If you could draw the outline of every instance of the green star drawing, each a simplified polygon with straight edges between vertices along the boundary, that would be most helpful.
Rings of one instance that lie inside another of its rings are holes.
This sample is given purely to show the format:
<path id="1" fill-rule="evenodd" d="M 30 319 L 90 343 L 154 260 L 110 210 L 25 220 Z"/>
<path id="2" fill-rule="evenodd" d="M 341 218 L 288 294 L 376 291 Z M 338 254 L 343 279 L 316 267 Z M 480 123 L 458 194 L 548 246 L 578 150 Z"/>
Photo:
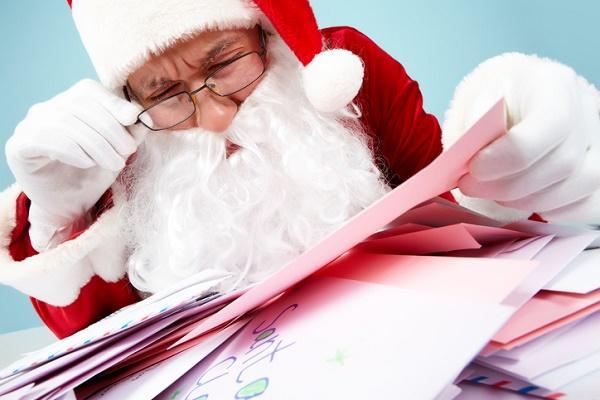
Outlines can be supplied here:
<path id="1" fill-rule="evenodd" d="M 332 358 L 327 360 L 327 362 L 332 362 L 337 363 L 342 366 L 344 365 L 345 360 L 348 356 L 343 350 L 339 349 L 337 349 L 334 357 Z"/>

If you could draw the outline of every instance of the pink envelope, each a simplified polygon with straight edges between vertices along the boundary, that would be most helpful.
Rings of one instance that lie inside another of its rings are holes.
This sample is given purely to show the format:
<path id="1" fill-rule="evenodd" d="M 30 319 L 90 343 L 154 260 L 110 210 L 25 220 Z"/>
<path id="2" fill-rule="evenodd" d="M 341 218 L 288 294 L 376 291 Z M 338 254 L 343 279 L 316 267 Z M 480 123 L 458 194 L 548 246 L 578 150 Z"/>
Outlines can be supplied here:
<path id="1" fill-rule="evenodd" d="M 535 378 L 570 363 L 575 362 L 600 351 L 600 341 L 597 336 L 600 331 L 600 314 L 594 314 L 580 322 L 573 328 L 559 336 L 555 336 L 552 341 L 546 341 L 542 346 L 518 359 L 509 359 L 499 356 L 482 359 L 478 361 L 493 368 L 530 381 L 535 381 Z"/>
<path id="2" fill-rule="evenodd" d="M 365 251 L 398 254 L 427 254 L 469 249 L 478 249 L 483 245 L 487 245 L 531 237 L 532 234 L 503 228 L 461 223 L 441 227 L 426 229 L 421 225 L 409 224 L 400 226 L 391 230 L 396 234 L 384 236 L 385 231 L 378 235 L 373 236 L 355 247 Z M 408 232 L 396 233 L 401 230 L 413 230 Z"/>
<path id="3" fill-rule="evenodd" d="M 406 224 L 401 225 L 391 228 L 382 230 L 370 236 L 365 240 L 371 240 L 380 239 L 384 238 L 403 234 L 407 233 L 418 232 L 432 228 L 429 226 L 424 225 L 409 223 Z"/>
<path id="4" fill-rule="evenodd" d="M 466 249 L 477 249 L 482 246 L 474 239 L 465 226 L 459 225 L 453 225 L 445 227 L 428 229 L 414 232 L 400 234 L 389 237 L 362 242 L 355 247 L 358 250 L 369 252 L 375 252 L 393 254 L 416 254 L 414 255 L 437 253 Z"/>
<path id="5" fill-rule="evenodd" d="M 506 116 L 503 98 L 501 99 L 453 145 L 422 170 L 372 205 L 358 214 L 333 233 L 292 261 L 270 277 L 252 288 L 212 317 L 199 324 L 197 328 L 178 342 L 184 342 L 193 338 L 212 328 L 223 324 L 261 305 L 321 268 L 388 224 L 393 220 L 419 204 L 454 188 L 461 177 L 467 172 L 469 160 L 482 148 L 506 132 Z"/>
<path id="6" fill-rule="evenodd" d="M 533 234 L 516 230 L 499 227 L 479 225 L 466 223 L 460 223 L 459 225 L 463 226 L 474 238 L 478 242 L 483 245 L 487 245 L 519 239 L 524 239 L 533 237 Z"/>
<path id="7" fill-rule="evenodd" d="M 363 281 L 432 293 L 478 302 L 500 304 L 523 279 L 537 267 L 537 262 L 527 261 L 442 257 L 377 254 L 351 251 L 333 262 L 316 274 L 319 275 Z"/>
<path id="8" fill-rule="evenodd" d="M 503 344 L 496 342 L 490 342 L 494 347 L 506 350 L 510 350 L 518 346 L 520 346 L 549 332 L 553 331 L 573 322 L 578 321 L 600 310 L 600 301 L 590 306 L 577 311 L 540 328 L 532 331 L 527 334 L 507 343 Z"/>
<path id="9" fill-rule="evenodd" d="M 482 258 L 494 258 L 505 251 L 509 247 L 514 244 L 515 241 L 511 240 L 512 241 L 508 241 L 483 247 L 479 249 L 471 249 L 454 251 L 445 253 L 444 255 L 450 257 L 459 257 Z"/>
<path id="10" fill-rule="evenodd" d="M 493 341 L 504 344 L 514 341 L 529 333 L 570 315 L 576 312 L 594 305 L 600 302 L 600 289 L 589 294 L 583 295 L 578 294 L 542 291 L 535 296 L 516 312 L 502 329 L 494 336 Z"/>
<path id="11" fill-rule="evenodd" d="M 438 227 L 460 223 L 467 223 L 486 226 L 501 226 L 502 223 L 480 215 L 453 204 L 443 199 L 435 199 L 435 200 L 410 210 L 399 217 L 389 224 L 389 228 L 409 223 Z"/>

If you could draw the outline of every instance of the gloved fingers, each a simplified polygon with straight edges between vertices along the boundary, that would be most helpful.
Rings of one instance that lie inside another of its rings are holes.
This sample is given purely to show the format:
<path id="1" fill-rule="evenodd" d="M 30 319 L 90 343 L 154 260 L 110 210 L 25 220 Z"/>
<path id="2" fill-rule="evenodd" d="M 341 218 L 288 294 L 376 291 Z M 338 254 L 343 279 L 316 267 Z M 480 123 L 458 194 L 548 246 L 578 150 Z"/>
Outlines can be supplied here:
<path id="1" fill-rule="evenodd" d="M 11 165 L 11 169 L 18 168 L 32 173 L 48 164 L 54 160 L 79 168 L 83 169 L 98 165 L 111 170 L 120 170 L 124 165 L 123 158 L 106 139 L 84 121 L 65 110 L 54 110 L 54 118 L 36 126 L 27 126 L 23 128 L 24 132 L 20 133 L 20 127 L 18 126 L 15 134 L 7 142 L 6 149 L 7 159 Z M 123 134 L 131 141 L 135 140 L 125 130 Z M 126 129 L 119 125 L 119 129 Z"/>
<path id="2" fill-rule="evenodd" d="M 55 221 L 58 219 L 40 207 L 39 207 L 37 202 L 32 201 L 30 206 L 28 219 L 31 225 L 29 233 L 32 246 L 38 251 L 45 249 L 47 245 L 55 234 L 57 230 L 61 228 L 66 221 Z"/>
<path id="3" fill-rule="evenodd" d="M 19 135 L 14 135 L 7 141 L 6 148 L 6 157 L 9 165 L 16 175 L 18 171 L 30 174 L 44 167 L 55 160 L 82 169 L 89 168 L 96 165 L 86 152 L 82 151 L 81 147 L 73 140 L 67 137 L 58 136 L 51 140 L 40 139 L 24 141 L 19 139 Z M 42 138 L 51 138 L 54 133 L 54 129 L 63 129 L 63 126 L 55 126 L 49 124 L 44 126 L 43 130 L 37 132 L 38 136 Z"/>
<path id="4" fill-rule="evenodd" d="M 73 217 L 71 216 L 61 215 L 65 212 L 57 212 L 53 209 L 48 209 L 42 206 L 36 201 L 32 201 L 30 207 L 29 213 L 30 221 L 33 222 L 34 221 L 40 226 L 50 227 L 55 229 L 59 229 L 64 227 L 72 221 Z"/>
<path id="5" fill-rule="evenodd" d="M 125 127 L 111 114 L 98 103 L 94 102 L 84 104 L 74 104 L 70 106 L 71 113 L 79 120 L 86 124 L 100 136 L 104 138 L 108 144 L 110 144 L 116 152 L 126 157 L 136 151 L 137 146 L 134 138 L 129 133 Z"/>
<path id="6" fill-rule="evenodd" d="M 44 153 L 39 150 L 45 141 L 44 139 L 51 133 L 47 131 L 47 126 L 41 126 L 37 121 L 45 120 L 44 108 L 37 104 L 30 108 L 25 119 L 20 122 L 15 128 L 14 134 L 8 139 L 5 145 L 5 153 L 8 160 L 13 160 L 16 162 L 22 162 L 27 161 L 31 163 L 35 162 L 40 163 L 48 162 L 48 160 L 44 161 Z"/>
<path id="7" fill-rule="evenodd" d="M 124 167 L 125 163 L 124 157 L 117 153 L 111 145 L 100 135 L 92 128 L 80 121 L 78 124 L 73 123 L 55 128 L 56 129 L 62 129 L 61 134 L 78 144 L 82 152 L 86 154 L 100 167 L 113 171 L 119 171 Z M 74 119 L 78 119 L 74 116 L 70 117 Z"/>
<path id="8" fill-rule="evenodd" d="M 596 146 L 587 153 L 582 164 L 570 177 L 543 190 L 520 199 L 509 201 L 500 201 L 499 203 L 505 206 L 514 208 L 530 210 L 536 212 L 547 212 L 567 206 L 589 196 L 596 191 L 600 189 L 600 147 Z M 600 208 L 600 202 L 596 205 Z"/>
<path id="9" fill-rule="evenodd" d="M 148 128 L 142 124 L 137 124 L 127 127 L 127 129 L 133 138 L 137 147 L 138 146 L 145 140 L 146 136 L 147 135 L 152 132 Z"/>
<path id="10" fill-rule="evenodd" d="M 560 113 L 560 115 L 549 115 L 537 112 L 530 114 L 520 122 L 513 126 L 506 135 L 501 137 L 477 153 L 469 163 L 469 172 L 475 178 L 481 181 L 488 181 L 502 179 L 519 173 L 527 169 L 561 144 L 572 131 L 568 124 L 569 118 Z"/>
<path id="11" fill-rule="evenodd" d="M 563 207 L 541 213 L 540 214 L 543 218 L 549 221 L 556 221 L 578 223 L 582 223 L 592 225 L 600 225 L 600 190 L 598 190 L 587 197 Z"/>
<path id="12" fill-rule="evenodd" d="M 78 143 L 69 138 L 64 138 L 66 139 L 61 141 L 61 146 L 60 150 L 57 150 L 56 146 L 49 146 L 48 144 L 42 143 L 27 149 L 26 152 L 29 152 L 37 154 L 47 154 L 47 156 L 37 156 L 29 157 L 27 162 L 31 161 L 35 163 L 35 157 L 43 158 L 49 161 L 55 161 L 78 168 L 83 169 L 91 168 L 97 164 L 81 147 Z M 28 172 L 32 173 L 36 171 L 33 169 Z"/>
<path id="13" fill-rule="evenodd" d="M 472 174 L 467 174 L 459 181 L 458 186 L 462 193 L 468 196 L 500 201 L 511 201 L 521 199 L 543 190 L 571 176 L 574 172 L 585 160 L 586 150 L 586 144 L 581 141 L 577 135 L 571 135 L 560 145 L 531 166 L 518 174 L 496 180 L 486 181 L 477 180 Z"/>
<path id="14" fill-rule="evenodd" d="M 137 120 L 137 118 L 142 109 L 139 105 L 128 101 L 109 91 L 98 82 L 87 79 L 79 82 L 77 85 L 82 92 L 88 94 L 94 100 L 101 104 L 121 125 L 126 126 L 134 124 Z"/>

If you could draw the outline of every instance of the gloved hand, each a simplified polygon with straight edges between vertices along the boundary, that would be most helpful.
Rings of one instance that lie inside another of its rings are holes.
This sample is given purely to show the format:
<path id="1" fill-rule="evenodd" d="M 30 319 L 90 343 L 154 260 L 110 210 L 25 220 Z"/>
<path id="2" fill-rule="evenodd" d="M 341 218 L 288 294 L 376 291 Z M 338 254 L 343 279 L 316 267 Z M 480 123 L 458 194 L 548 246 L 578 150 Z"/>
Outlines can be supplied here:
<path id="1" fill-rule="evenodd" d="M 468 197 L 492 200 L 498 205 L 522 211 L 521 217 L 526 217 L 535 211 L 547 220 L 579 222 L 600 225 L 600 95 L 597 90 L 567 66 L 545 59 L 517 54 L 507 54 L 486 61 L 457 88 L 457 96 L 454 101 L 461 103 L 460 112 L 450 109 L 443 129 L 450 130 L 467 129 L 485 110 L 501 97 L 506 98 L 509 132 L 483 149 L 470 161 L 468 174 L 459 181 L 460 192 Z M 479 204 L 484 210 L 494 207 Z"/>
<path id="2" fill-rule="evenodd" d="M 124 100 L 111 93 L 97 82 L 90 80 L 82 80 L 68 90 L 45 102 L 32 106 L 25 119 L 17 126 L 13 135 L 6 143 L 6 156 L 8 164 L 21 188 L 31 201 L 29 216 L 31 243 L 38 252 L 53 247 L 66 239 L 73 230 L 89 223 L 89 211 L 102 195 L 114 182 L 131 154 L 135 152 L 146 132 L 142 124 L 134 125 L 141 110 L 138 106 Z"/>

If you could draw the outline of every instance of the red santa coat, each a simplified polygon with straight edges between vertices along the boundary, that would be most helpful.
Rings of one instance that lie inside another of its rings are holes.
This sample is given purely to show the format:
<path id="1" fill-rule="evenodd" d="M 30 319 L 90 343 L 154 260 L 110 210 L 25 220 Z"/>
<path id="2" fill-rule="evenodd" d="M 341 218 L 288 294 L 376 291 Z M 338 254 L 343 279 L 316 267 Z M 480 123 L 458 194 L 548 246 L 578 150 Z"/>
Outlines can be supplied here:
<path id="1" fill-rule="evenodd" d="M 15 184 L 2 193 L 0 199 L 0 282 L 9 284 L 30 295 L 33 306 L 44 322 L 59 338 L 65 337 L 106 316 L 115 310 L 140 300 L 127 278 L 124 261 L 119 255 L 119 244 L 115 243 L 114 220 L 117 214 L 110 212 L 112 203 L 108 192 L 98 203 L 93 211 L 95 221 L 87 230 L 75 233 L 69 240 L 53 249 L 39 255 L 30 245 L 28 215 L 30 201 Z M 332 27 L 321 31 L 330 48 L 345 48 L 356 54 L 364 61 L 365 73 L 363 85 L 355 100 L 362 112 L 361 120 L 372 139 L 375 157 L 381 170 L 391 186 L 396 186 L 423 168 L 442 152 L 441 131 L 436 118 L 423 110 L 422 97 L 417 83 L 408 76 L 402 65 L 386 53 L 365 35 L 350 27 Z"/>

